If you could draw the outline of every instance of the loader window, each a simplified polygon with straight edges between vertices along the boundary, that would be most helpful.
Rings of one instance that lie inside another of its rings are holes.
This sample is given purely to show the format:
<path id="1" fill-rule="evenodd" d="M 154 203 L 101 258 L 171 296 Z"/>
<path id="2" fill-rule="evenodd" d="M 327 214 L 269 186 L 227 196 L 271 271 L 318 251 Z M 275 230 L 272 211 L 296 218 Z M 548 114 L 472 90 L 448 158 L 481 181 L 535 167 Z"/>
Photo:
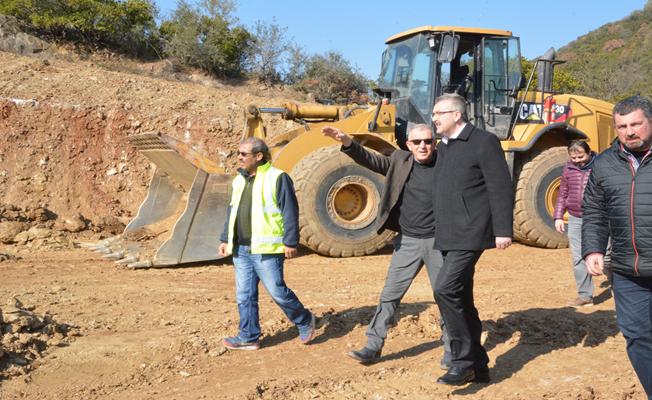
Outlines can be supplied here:
<path id="1" fill-rule="evenodd" d="M 383 55 L 383 63 L 378 85 L 383 88 L 394 89 L 398 92 L 398 98 L 407 98 L 413 107 L 429 121 L 429 117 L 434 97 L 433 79 L 436 54 L 428 44 L 428 37 L 424 34 L 418 34 L 402 41 L 390 44 Z"/>
<path id="2" fill-rule="evenodd" d="M 459 43 L 458 56 L 449 63 L 445 63 L 441 64 L 441 69 L 440 74 L 442 93 L 456 93 L 466 98 L 467 102 L 471 103 L 473 99 L 473 85 L 475 69 L 474 62 L 474 50 L 478 42 L 463 36 Z"/>
<path id="3" fill-rule="evenodd" d="M 498 107 L 506 105 L 506 93 L 502 90 L 506 89 L 505 68 L 504 55 L 501 51 L 501 43 L 496 41 L 487 41 L 484 51 L 484 83 L 485 103 L 487 106 Z"/>
<path id="4" fill-rule="evenodd" d="M 502 138 L 508 137 L 511 120 L 514 109 L 514 92 L 520 81 L 521 72 L 519 43 L 517 38 L 483 38 L 482 64 L 483 68 L 482 81 L 483 94 L 482 98 L 484 119 L 488 129 Z"/>
<path id="5" fill-rule="evenodd" d="M 459 75 L 460 80 L 462 83 L 461 89 L 461 93 L 465 98 L 470 99 L 472 95 L 473 91 L 473 75 L 475 70 L 474 63 L 473 50 L 463 53 L 460 57 L 459 61 L 460 67 L 463 73 Z"/>
<path id="6" fill-rule="evenodd" d="M 409 46 L 403 45 L 391 47 L 385 51 L 383 59 L 383 67 L 380 79 L 380 87 L 397 89 L 401 97 L 407 95 L 407 89 L 409 85 L 412 56 L 412 50 Z"/>
<path id="7" fill-rule="evenodd" d="M 415 57 L 414 66 L 410 87 L 410 96 L 415 107 L 424 114 L 429 114 L 431 111 L 432 105 L 431 92 L 432 94 L 431 76 L 433 63 L 432 56 L 434 54 L 430 51 L 427 53 L 420 53 Z"/>
<path id="8" fill-rule="evenodd" d="M 486 103 L 499 107 L 509 106 L 510 102 L 508 98 L 510 91 L 514 90 L 520 79 L 521 74 L 520 59 L 520 52 L 518 48 L 518 42 L 516 38 L 510 39 L 485 39 L 483 55 L 483 76 L 485 96 Z"/>

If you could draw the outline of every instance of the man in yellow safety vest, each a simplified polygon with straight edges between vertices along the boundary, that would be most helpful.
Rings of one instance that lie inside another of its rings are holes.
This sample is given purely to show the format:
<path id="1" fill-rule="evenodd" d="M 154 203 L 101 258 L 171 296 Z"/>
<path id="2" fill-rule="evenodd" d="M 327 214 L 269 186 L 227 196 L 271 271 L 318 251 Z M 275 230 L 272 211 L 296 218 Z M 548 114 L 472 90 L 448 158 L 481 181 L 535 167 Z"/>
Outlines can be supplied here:
<path id="1" fill-rule="evenodd" d="M 234 350 L 259 350 L 261 333 L 259 321 L 258 284 L 261 280 L 269 294 L 290 320 L 298 327 L 300 341 L 307 345 L 315 336 L 315 316 L 303 306 L 293 291 L 286 286 L 283 276 L 284 259 L 296 256 L 299 240 L 298 217 L 299 213 L 297 200 L 291 178 L 283 171 L 271 166 L 269 150 L 265 142 L 257 138 L 247 138 L 240 143 L 238 151 L 239 173 L 233 180 L 231 201 L 228 209 L 224 232 L 221 237 L 218 251 L 221 256 L 232 254 L 235 268 L 236 298 L 240 319 L 238 335 L 222 340 L 226 348 Z"/>

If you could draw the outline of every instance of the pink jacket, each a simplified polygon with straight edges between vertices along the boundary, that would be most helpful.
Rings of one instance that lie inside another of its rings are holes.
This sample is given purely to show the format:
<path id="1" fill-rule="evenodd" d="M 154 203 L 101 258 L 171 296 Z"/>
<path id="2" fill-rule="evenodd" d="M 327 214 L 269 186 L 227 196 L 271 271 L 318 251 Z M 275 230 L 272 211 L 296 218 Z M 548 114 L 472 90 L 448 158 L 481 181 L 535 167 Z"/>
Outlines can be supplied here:
<path id="1" fill-rule="evenodd" d="M 582 205 L 584 192 L 592 167 L 593 161 L 595 158 L 595 153 L 592 152 L 590 161 L 581 169 L 570 162 L 564 167 L 561 178 L 561 184 L 553 216 L 554 219 L 562 219 L 565 211 L 575 217 L 582 218 Z"/>

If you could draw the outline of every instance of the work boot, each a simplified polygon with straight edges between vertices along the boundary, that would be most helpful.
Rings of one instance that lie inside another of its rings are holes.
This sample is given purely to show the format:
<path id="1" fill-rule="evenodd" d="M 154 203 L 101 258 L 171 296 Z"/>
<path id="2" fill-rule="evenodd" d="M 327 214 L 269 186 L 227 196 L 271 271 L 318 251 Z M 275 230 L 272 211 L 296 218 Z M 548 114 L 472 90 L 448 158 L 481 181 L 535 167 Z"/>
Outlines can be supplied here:
<path id="1" fill-rule="evenodd" d="M 362 364 L 366 365 L 375 363 L 379 361 L 381 353 L 381 349 L 377 351 L 364 347 L 360 350 L 355 350 L 347 353 L 348 356 L 356 360 Z"/>
<path id="2" fill-rule="evenodd" d="M 437 383 L 441 384 L 452 385 L 456 386 L 461 385 L 474 381 L 476 378 L 475 372 L 473 368 L 467 368 L 467 369 L 456 367 L 451 367 L 446 374 L 437 379 Z"/>

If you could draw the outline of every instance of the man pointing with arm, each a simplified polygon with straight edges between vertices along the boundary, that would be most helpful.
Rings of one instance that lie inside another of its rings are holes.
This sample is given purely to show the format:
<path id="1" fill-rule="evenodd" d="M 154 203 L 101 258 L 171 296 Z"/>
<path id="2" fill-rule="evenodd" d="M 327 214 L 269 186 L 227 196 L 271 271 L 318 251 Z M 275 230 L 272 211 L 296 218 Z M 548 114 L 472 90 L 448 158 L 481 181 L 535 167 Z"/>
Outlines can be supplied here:
<path id="1" fill-rule="evenodd" d="M 326 127 L 321 131 L 326 135 L 342 143 L 342 151 L 359 164 L 387 177 L 381 198 L 381 202 L 375 223 L 378 231 L 388 229 L 399 233 L 394 242 L 394 250 L 378 306 L 367 330 L 367 345 L 360 350 L 349 352 L 349 356 L 364 364 L 372 363 L 379 360 L 384 341 L 400 302 L 418 273 L 425 264 L 433 288 L 442 263 L 441 253 L 434 248 L 436 237 L 432 190 L 433 175 L 436 158 L 434 136 L 430 127 L 426 125 L 416 125 L 409 130 L 407 145 L 409 151 L 397 149 L 389 156 L 378 154 L 367 150 L 337 128 Z M 442 329 L 445 353 L 441 363 L 441 367 L 446 367 L 450 355 L 445 330 L 442 324 Z"/>

